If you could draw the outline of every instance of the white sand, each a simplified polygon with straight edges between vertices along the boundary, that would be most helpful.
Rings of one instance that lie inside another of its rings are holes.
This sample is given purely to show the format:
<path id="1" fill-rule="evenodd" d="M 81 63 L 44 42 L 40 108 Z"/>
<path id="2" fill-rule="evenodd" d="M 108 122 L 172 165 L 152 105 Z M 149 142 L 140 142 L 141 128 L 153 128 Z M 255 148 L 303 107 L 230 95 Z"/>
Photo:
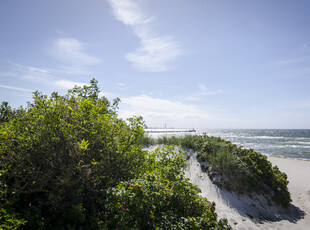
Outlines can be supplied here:
<path id="1" fill-rule="evenodd" d="M 189 160 L 189 165 L 185 173 L 188 178 L 201 189 L 201 195 L 205 197 L 210 201 L 216 201 L 216 208 L 219 218 L 224 218 L 228 219 L 230 225 L 235 229 L 310 229 L 310 162 L 306 161 L 271 157 L 268 158 L 273 164 L 278 166 L 280 170 L 286 173 L 290 182 L 289 187 L 293 201 L 291 207 L 287 210 L 280 210 L 274 206 L 270 206 L 270 202 L 262 195 L 253 197 L 243 196 L 239 196 L 220 189 L 211 182 L 207 174 L 201 171 L 200 165 L 197 161 L 194 153 Z"/>
<path id="2" fill-rule="evenodd" d="M 274 226 L 274 229 L 310 229 L 310 161 L 299 160 L 293 159 L 274 157 L 268 157 L 269 161 L 274 165 L 278 166 L 280 170 L 286 173 L 288 177 L 289 183 L 288 187 L 292 197 L 293 202 L 291 203 L 295 206 L 301 209 L 304 213 L 304 217 L 295 223 L 291 223 L 286 221 L 281 221 L 270 226 Z"/>

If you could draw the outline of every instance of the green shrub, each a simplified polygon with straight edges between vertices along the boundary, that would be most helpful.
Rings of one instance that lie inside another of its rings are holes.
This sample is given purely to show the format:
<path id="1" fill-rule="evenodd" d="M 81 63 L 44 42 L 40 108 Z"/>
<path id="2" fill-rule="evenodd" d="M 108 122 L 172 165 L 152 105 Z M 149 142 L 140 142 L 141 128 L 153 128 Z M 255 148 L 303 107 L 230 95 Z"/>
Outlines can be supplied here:
<path id="1" fill-rule="evenodd" d="M 155 143 L 155 140 L 147 135 L 145 135 L 143 136 L 141 141 L 142 141 L 144 147 L 148 147 L 154 145 L 155 145 L 156 141 Z"/>
<path id="2" fill-rule="evenodd" d="M 5 198 L 7 194 L 7 186 L 3 180 L 0 180 L 0 229 L 10 230 L 14 230 L 17 229 L 26 223 L 27 222 L 23 219 L 18 218 L 18 216 L 10 207 L 11 202 Z M 5 174 L 7 170 L 0 169 L 0 178 L 4 172 Z M 3 155 L 0 155 L 0 162 L 4 161 L 5 159 Z"/>
<path id="3" fill-rule="evenodd" d="M 26 221 L 22 219 L 18 219 L 15 214 L 12 214 L 5 209 L 3 207 L 0 212 L 0 229 L 11 230 L 15 230 L 19 228 L 26 223 Z"/>
<path id="4" fill-rule="evenodd" d="M 244 193 L 253 191 L 251 187 L 252 181 L 254 180 L 254 176 L 251 172 L 250 169 L 245 162 L 241 160 L 238 156 L 232 153 L 226 148 L 220 148 L 215 154 L 210 156 L 208 161 L 212 166 L 214 170 L 220 173 L 222 177 L 222 181 L 219 181 L 219 185 L 223 188 L 229 190 L 239 193 Z"/>
<path id="5" fill-rule="evenodd" d="M 288 205 L 291 201 L 290 193 L 289 192 L 287 188 L 288 183 L 287 179 L 287 175 L 279 170 L 277 166 L 276 166 L 272 168 L 273 174 L 273 175 L 271 178 L 271 187 L 274 189 L 275 193 L 274 201 L 277 203 L 283 204 L 284 206 L 288 206 Z"/>
<path id="6" fill-rule="evenodd" d="M 196 186 L 192 185 L 184 176 L 182 169 L 185 162 L 184 155 L 176 153 L 172 147 L 166 147 L 161 150 L 156 149 L 155 151 L 150 153 L 147 162 L 149 166 L 148 170 L 140 178 L 121 183 L 116 187 L 109 189 L 107 195 L 106 215 L 105 218 L 109 229 L 117 228 L 126 229 L 130 228 L 145 229 L 230 229 L 225 219 L 217 221 L 217 216 L 215 212 L 215 204 L 209 202 L 204 198 L 197 195 L 199 191 Z"/>
<path id="7" fill-rule="evenodd" d="M 0 128 L 1 136 L 0 152 L 2 157 L 0 166 L 3 171 L 0 180 L 6 184 L 7 193 L 1 195 L 1 200 L 5 199 L 10 201 L 9 205 L 12 210 L 28 221 L 24 228 L 31 229 L 58 228 L 58 229 L 91 226 L 98 228 L 94 223 L 99 214 L 103 209 L 105 202 L 105 195 L 103 191 L 112 186 L 116 186 L 120 181 L 132 179 L 143 169 L 143 165 L 145 153 L 141 148 L 141 139 L 144 134 L 142 118 L 138 117 L 131 118 L 126 122 L 118 118 L 116 112 L 118 99 L 111 105 L 105 97 L 98 98 L 98 91 L 95 80 L 91 80 L 91 86 L 77 87 L 69 91 L 67 96 L 60 96 L 55 92 L 49 98 L 37 92 L 33 95 L 34 101 L 17 116 L 12 116 L 1 124 Z"/>

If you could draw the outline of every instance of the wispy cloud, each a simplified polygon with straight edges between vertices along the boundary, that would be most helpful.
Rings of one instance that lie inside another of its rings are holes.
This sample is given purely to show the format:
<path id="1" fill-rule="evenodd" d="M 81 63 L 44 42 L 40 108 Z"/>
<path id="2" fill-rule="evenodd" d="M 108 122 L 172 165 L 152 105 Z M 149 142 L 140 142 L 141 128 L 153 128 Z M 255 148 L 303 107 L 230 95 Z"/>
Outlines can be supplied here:
<path id="1" fill-rule="evenodd" d="M 90 86 L 90 84 L 88 83 L 78 82 L 69 80 L 61 79 L 63 80 L 59 80 L 54 83 L 55 85 L 65 89 L 71 89 L 75 87 L 76 86 L 81 87 L 85 86 L 83 85 Z M 113 96 L 114 98 L 114 95 L 108 92 L 100 92 L 99 95 L 99 97 L 103 97 L 103 96 L 112 98 Z"/>
<path id="2" fill-rule="evenodd" d="M 224 92 L 220 89 L 219 89 L 215 91 L 209 91 L 207 87 L 203 84 L 199 83 L 201 84 L 198 84 L 198 88 L 200 89 L 200 92 L 198 92 L 198 95 L 202 96 L 209 95 L 216 95 Z"/>
<path id="3" fill-rule="evenodd" d="M 310 108 L 310 98 L 306 99 L 299 101 L 295 101 L 297 102 L 292 103 L 290 107 L 293 108 Z"/>
<path id="4" fill-rule="evenodd" d="M 283 71 L 280 76 L 281 77 L 285 78 L 289 78 L 305 76 L 310 76 L 310 68 L 306 67 L 304 68 L 299 68 Z"/>
<path id="5" fill-rule="evenodd" d="M 197 86 L 199 90 L 186 97 L 185 98 L 186 101 L 197 101 L 202 99 L 206 97 L 204 96 L 208 96 L 221 94 L 224 92 L 220 89 L 214 90 L 212 91 L 208 90 L 207 86 L 204 86 L 206 85 L 199 83 Z"/>
<path id="6" fill-rule="evenodd" d="M 76 82 L 68 80 L 59 80 L 55 82 L 56 85 L 66 89 L 70 89 L 75 87 L 76 86 L 77 86 L 81 87 L 85 85 L 89 85 L 89 84 L 78 82 Z"/>
<path id="7" fill-rule="evenodd" d="M 99 97 L 106 97 L 111 98 L 115 97 L 114 94 L 107 92 L 100 92 L 99 95 Z"/>
<path id="8" fill-rule="evenodd" d="M 198 84 L 198 88 L 203 91 L 206 91 L 207 89 L 207 87 L 203 84 L 199 83 L 201 84 Z"/>
<path id="9" fill-rule="evenodd" d="M 279 61 L 274 64 L 278 65 L 289 65 L 299 63 L 309 62 L 310 60 L 310 56 L 303 56 L 305 57 L 301 57 L 289 59 Z"/>
<path id="10" fill-rule="evenodd" d="M 86 53 L 86 45 L 75 39 L 69 38 L 60 38 L 53 42 L 49 51 L 50 55 L 60 62 L 60 67 L 46 68 L 23 65 L 10 61 L 6 61 L 9 65 L 10 70 L 6 72 L 0 73 L 0 76 L 9 77 L 13 77 L 21 81 L 25 81 L 47 85 L 52 86 L 56 88 L 59 87 L 67 89 L 72 88 L 76 85 L 79 86 L 85 85 L 85 83 L 78 82 L 65 79 L 67 76 L 73 73 L 78 74 L 89 74 L 89 71 L 87 71 L 87 66 L 94 65 L 100 63 L 100 60 Z"/>
<path id="11" fill-rule="evenodd" d="M 63 70 L 64 69 L 65 70 L 69 73 L 74 72 L 83 72 L 83 68 L 100 63 L 99 59 L 86 53 L 86 45 L 78 40 L 77 39 L 69 38 L 60 38 L 56 40 L 55 40 L 52 45 L 52 49 L 49 50 L 49 54 L 57 60 L 61 62 Z"/>
<path id="12" fill-rule="evenodd" d="M 117 19 L 127 25 L 134 26 L 140 25 L 144 25 L 149 23 L 155 18 L 151 17 L 146 17 L 141 10 L 141 9 L 138 3 L 140 1 L 124 0 L 108 0 L 108 1 L 113 9 L 113 12 Z"/>
<path id="13" fill-rule="evenodd" d="M 108 0 L 113 10 L 114 15 L 118 20 L 131 27 L 134 31 L 136 35 L 140 40 L 140 47 L 134 51 L 129 53 L 125 55 L 125 58 L 132 63 L 134 67 L 140 71 L 149 72 L 159 72 L 166 71 L 172 68 L 171 63 L 175 59 L 182 54 L 179 43 L 174 40 L 172 36 L 164 35 L 157 35 L 152 32 L 152 23 L 155 18 L 145 16 L 139 4 L 140 1 L 124 0 Z"/>
<path id="14" fill-rule="evenodd" d="M 123 91 L 127 90 L 129 88 L 125 83 L 119 82 L 117 84 L 117 89 Z"/>
<path id="15" fill-rule="evenodd" d="M 59 72 L 62 72 L 62 70 L 56 69 L 41 68 L 30 66 L 25 66 L 17 63 L 11 62 L 7 62 L 10 64 L 11 68 L 10 72 L 0 74 L 6 77 L 13 77 L 17 79 L 19 80 L 17 81 L 23 81 L 43 84 L 45 85 L 59 87 L 66 89 L 68 89 L 72 88 L 76 85 L 77 86 L 89 85 L 89 84 L 73 81 L 65 79 L 60 79 L 56 77 Z M 11 89 L 17 89 L 22 90 L 23 88 L 12 87 Z M 26 89 L 22 91 L 29 91 L 34 92 L 31 90 L 26 90 Z"/>
<path id="16" fill-rule="evenodd" d="M 0 84 L 0 88 L 4 88 L 7 89 L 20 91 L 27 92 L 32 92 L 34 91 L 29 89 L 17 87 L 6 85 L 4 85 Z"/>
<path id="17" fill-rule="evenodd" d="M 299 50 L 300 53 L 305 54 L 309 54 L 310 48 L 310 46 L 306 43 L 304 43 Z"/>
<path id="18" fill-rule="evenodd" d="M 44 81 L 51 79 L 51 72 L 49 69 L 45 68 L 38 68 L 38 67 L 22 65 L 18 63 L 10 61 L 8 61 L 9 66 L 10 70 L 4 73 L 1 73 L 1 75 L 9 77 L 14 77 L 22 80 L 35 81 L 37 82 Z"/>
<path id="19" fill-rule="evenodd" d="M 282 69 L 279 75 L 279 77 L 284 78 L 290 78 L 306 76 L 310 76 L 310 70 L 309 66 L 310 62 L 310 56 L 302 56 L 304 57 L 300 57 L 279 61 L 275 63 L 275 66 Z"/>
<path id="20" fill-rule="evenodd" d="M 166 71 L 172 68 L 170 62 L 178 57 L 181 53 L 178 45 L 172 38 L 167 36 L 162 37 L 148 38 L 141 38 L 141 47 L 133 52 L 127 53 L 126 58 L 131 62 L 132 62 L 135 68 L 141 71 L 150 72 L 159 72 Z"/>
<path id="21" fill-rule="evenodd" d="M 200 127 L 204 124 L 214 119 L 214 116 L 195 105 L 191 104 L 185 104 L 181 102 L 164 99 L 156 98 L 145 95 L 138 96 L 130 97 L 126 98 L 122 98 L 121 113 L 120 113 L 123 118 L 129 117 L 135 115 L 142 115 L 148 126 L 159 126 L 167 123 L 170 125 L 178 127 L 184 127 L 188 124 L 199 126 L 200 124 Z"/>

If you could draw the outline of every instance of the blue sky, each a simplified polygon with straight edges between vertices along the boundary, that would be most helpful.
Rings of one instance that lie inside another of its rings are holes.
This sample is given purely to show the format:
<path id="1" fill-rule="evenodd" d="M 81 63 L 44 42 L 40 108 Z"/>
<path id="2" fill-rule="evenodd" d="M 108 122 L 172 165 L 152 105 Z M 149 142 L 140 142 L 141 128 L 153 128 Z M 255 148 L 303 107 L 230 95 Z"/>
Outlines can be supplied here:
<path id="1" fill-rule="evenodd" d="M 32 92 L 38 90 L 48 95 L 54 91 L 64 94 L 75 85 L 87 84 L 93 76 L 98 80 L 101 93 L 111 99 L 118 97 L 122 100 L 119 112 L 121 117 L 125 118 L 134 115 L 142 115 L 148 127 L 160 127 L 197 128 L 310 128 L 310 1 L 306 0 L 236 0 L 232 1 L 216 0 L 55 0 L 29 0 L 25 1 L 11 0 L 1 0 L 0 5 L 0 100 L 9 102 L 12 107 L 26 106 L 26 102 L 32 100 Z"/>

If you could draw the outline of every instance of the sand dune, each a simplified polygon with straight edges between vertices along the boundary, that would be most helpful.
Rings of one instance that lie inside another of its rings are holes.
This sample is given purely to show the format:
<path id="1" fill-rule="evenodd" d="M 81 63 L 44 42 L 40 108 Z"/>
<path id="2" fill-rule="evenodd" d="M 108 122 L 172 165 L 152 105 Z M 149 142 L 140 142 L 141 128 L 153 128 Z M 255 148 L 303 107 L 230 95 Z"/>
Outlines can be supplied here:
<path id="1" fill-rule="evenodd" d="M 273 165 L 277 165 L 280 169 L 286 173 L 290 182 L 289 187 L 293 201 L 291 206 L 286 210 L 281 209 L 272 204 L 272 202 L 264 194 L 252 196 L 241 196 L 220 189 L 210 181 L 208 175 L 201 170 L 200 164 L 197 160 L 194 153 L 192 153 L 185 174 L 191 181 L 201 189 L 201 195 L 205 197 L 210 201 L 216 201 L 216 209 L 219 217 L 228 219 L 229 222 L 233 229 L 310 229 L 310 162 L 308 161 L 270 157 L 269 158 Z"/>

